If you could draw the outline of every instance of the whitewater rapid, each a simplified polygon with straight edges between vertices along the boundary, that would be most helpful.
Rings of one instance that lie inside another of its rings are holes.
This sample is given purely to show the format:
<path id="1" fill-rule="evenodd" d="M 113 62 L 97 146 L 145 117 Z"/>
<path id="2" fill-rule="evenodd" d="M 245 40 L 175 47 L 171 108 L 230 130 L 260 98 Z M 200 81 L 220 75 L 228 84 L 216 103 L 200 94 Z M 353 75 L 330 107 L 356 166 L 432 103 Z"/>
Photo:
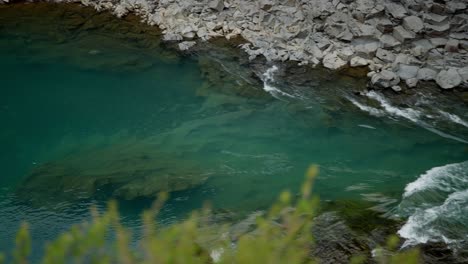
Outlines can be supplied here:
<path id="1" fill-rule="evenodd" d="M 455 249 L 462 247 L 468 238 L 468 160 L 460 163 L 454 163 L 432 168 L 424 173 L 417 179 L 407 185 L 400 204 L 397 209 L 397 215 L 403 217 L 408 217 L 407 222 L 399 229 L 398 234 L 405 239 L 404 247 L 431 242 L 443 242 Z"/>

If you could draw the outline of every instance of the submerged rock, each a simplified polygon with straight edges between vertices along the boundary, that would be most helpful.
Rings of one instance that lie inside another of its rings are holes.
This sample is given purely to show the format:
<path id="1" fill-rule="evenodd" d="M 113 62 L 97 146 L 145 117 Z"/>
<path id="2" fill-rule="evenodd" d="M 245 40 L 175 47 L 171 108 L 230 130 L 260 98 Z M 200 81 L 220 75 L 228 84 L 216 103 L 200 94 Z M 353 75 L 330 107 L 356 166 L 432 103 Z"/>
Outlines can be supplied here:
<path id="1" fill-rule="evenodd" d="M 70 154 L 65 157 L 37 166 L 20 186 L 17 191 L 20 197 L 33 203 L 71 201 L 81 199 L 94 198 L 98 195 L 130 200 L 140 198 L 154 198 L 160 192 L 168 192 L 185 190 L 199 186 L 207 179 L 207 174 L 195 163 L 174 155 L 157 151 L 155 146 L 142 142 L 121 142 L 102 147 L 94 147 L 90 149 Z"/>

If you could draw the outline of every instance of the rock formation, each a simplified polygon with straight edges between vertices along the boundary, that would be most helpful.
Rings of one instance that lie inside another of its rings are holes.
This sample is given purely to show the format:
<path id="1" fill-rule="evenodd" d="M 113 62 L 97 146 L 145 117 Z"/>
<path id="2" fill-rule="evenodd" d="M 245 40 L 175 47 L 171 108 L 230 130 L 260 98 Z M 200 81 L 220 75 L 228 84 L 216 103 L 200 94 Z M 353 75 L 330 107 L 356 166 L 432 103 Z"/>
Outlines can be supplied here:
<path id="1" fill-rule="evenodd" d="M 434 71 L 440 76 L 436 79 L 439 86 L 445 89 L 468 85 L 466 78 L 461 76 L 460 72 L 468 63 L 468 17 L 466 0 L 401 0 L 397 1 L 383 0 L 290 0 L 286 1 L 272 0 L 249 1 L 245 0 L 76 0 L 85 5 L 94 7 L 97 11 L 108 10 L 120 17 L 132 12 L 141 16 L 143 22 L 157 26 L 163 30 L 165 41 L 181 42 L 177 46 L 182 50 L 188 50 L 195 44 L 194 40 L 205 41 L 218 37 L 229 39 L 240 36 L 248 43 L 239 46 L 254 60 L 257 56 L 263 56 L 269 61 L 295 61 L 300 64 L 322 65 L 333 70 L 345 67 L 368 67 L 371 74 L 386 71 L 394 72 L 410 87 L 419 81 L 433 80 L 426 74 L 413 74 L 422 68 L 425 72 Z M 382 85 L 371 80 L 371 84 L 378 87 Z M 403 73 L 407 69 L 411 69 L 410 74 Z M 402 78 L 402 74 L 406 77 L 411 74 L 411 78 Z M 10 0 L 0 0 L 5 3 Z"/>

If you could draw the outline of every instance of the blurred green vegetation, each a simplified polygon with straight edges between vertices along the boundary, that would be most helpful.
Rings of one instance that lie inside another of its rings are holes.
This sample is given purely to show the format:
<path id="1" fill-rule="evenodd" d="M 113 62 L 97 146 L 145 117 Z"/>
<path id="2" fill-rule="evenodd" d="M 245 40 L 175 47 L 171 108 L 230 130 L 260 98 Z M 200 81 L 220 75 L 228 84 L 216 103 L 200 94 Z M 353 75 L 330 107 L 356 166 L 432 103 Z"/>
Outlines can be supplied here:
<path id="1" fill-rule="evenodd" d="M 281 193 L 278 200 L 266 214 L 257 217 L 254 231 L 242 234 L 234 243 L 224 232 L 222 227 L 216 230 L 218 238 L 212 243 L 204 243 L 207 229 L 213 228 L 204 221 L 202 216 L 209 213 L 208 209 L 192 213 L 188 219 L 167 227 L 157 226 L 155 218 L 167 198 L 167 194 L 161 194 L 151 208 L 143 214 L 143 237 L 136 245 L 132 243 L 131 234 L 119 221 L 118 209 L 116 202 L 110 202 L 106 211 L 100 214 L 96 209 L 92 208 L 92 219 L 88 222 L 73 227 L 45 246 L 42 260 L 36 262 L 47 264 L 70 263 L 120 263 L 124 264 L 141 263 L 181 263 L 185 264 L 206 263 L 320 263 L 310 253 L 313 246 L 313 240 L 311 229 L 318 202 L 318 198 L 311 196 L 314 179 L 318 172 L 318 168 L 312 165 L 306 174 L 306 178 L 301 190 L 301 196 L 294 200 L 290 192 Z M 399 241 L 397 236 L 388 238 L 388 244 L 376 250 L 376 261 L 383 264 L 392 263 L 418 263 L 419 256 L 417 251 L 396 252 Z M 16 237 L 16 246 L 8 260 L 16 264 L 30 263 L 31 241 L 28 224 L 23 223 Z M 367 263 L 368 259 L 364 256 L 351 257 L 350 264 Z M 0 264 L 6 261 L 5 254 L 0 254 Z"/>

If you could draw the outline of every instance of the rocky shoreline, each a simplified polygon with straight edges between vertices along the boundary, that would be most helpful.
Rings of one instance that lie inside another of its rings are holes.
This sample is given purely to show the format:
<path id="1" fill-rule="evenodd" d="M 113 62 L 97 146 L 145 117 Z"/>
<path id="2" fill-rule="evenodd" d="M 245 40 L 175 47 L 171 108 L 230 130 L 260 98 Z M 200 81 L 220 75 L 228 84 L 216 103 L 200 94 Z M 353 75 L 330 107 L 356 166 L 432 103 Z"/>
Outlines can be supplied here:
<path id="1" fill-rule="evenodd" d="M 434 81 L 443 89 L 451 89 L 457 87 L 468 88 L 468 14 L 466 2 L 461 0 L 442 1 L 422 0 L 319 0 L 309 1 L 291 0 L 287 1 L 267 0 L 256 1 L 240 0 L 188 0 L 184 1 L 164 0 L 76 0 L 84 5 L 92 7 L 99 11 L 108 10 L 120 18 L 132 12 L 138 14 L 144 23 L 157 26 L 163 31 L 165 41 L 176 42 L 180 50 L 189 50 L 197 43 L 220 37 L 228 39 L 241 37 L 247 42 L 238 46 L 249 55 L 250 61 L 262 55 L 268 61 L 293 61 L 301 65 L 322 65 L 326 68 L 334 70 L 347 67 L 367 68 L 372 88 L 388 88 L 398 92 L 405 88 L 412 88 L 423 82 Z M 0 3 L 7 3 L 11 0 L 0 0 Z M 56 2 L 71 2 L 59 0 Z"/>

